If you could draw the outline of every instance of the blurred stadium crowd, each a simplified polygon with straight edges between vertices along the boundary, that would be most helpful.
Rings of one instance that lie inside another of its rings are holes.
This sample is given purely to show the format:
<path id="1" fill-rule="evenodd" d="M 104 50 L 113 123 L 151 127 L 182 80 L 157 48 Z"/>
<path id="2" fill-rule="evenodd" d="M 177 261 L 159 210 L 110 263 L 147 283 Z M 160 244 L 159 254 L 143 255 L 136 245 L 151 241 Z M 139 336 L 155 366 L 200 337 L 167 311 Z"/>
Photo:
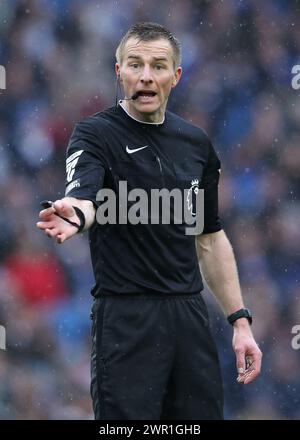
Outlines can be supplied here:
<path id="1" fill-rule="evenodd" d="M 0 93 L 0 323 L 7 328 L 7 351 L 0 350 L 0 419 L 88 419 L 93 417 L 89 393 L 90 371 L 90 330 L 89 311 L 92 301 L 90 293 L 93 281 L 86 235 L 79 236 L 61 246 L 55 244 L 35 227 L 41 199 L 60 199 L 64 194 L 65 166 L 65 149 L 74 123 L 92 113 L 113 105 L 115 100 L 114 52 L 120 37 L 135 21 L 155 21 L 166 25 L 181 40 L 183 48 L 183 78 L 170 100 L 169 109 L 204 128 L 212 139 L 222 163 L 220 203 L 224 227 L 235 249 L 245 301 L 254 314 L 254 334 L 264 353 L 263 370 L 259 379 L 247 387 L 236 384 L 235 358 L 231 346 L 231 330 L 211 295 L 206 290 L 204 294 L 211 312 L 211 323 L 219 348 L 224 380 L 226 417 L 234 419 L 300 419 L 300 352 L 291 348 L 291 328 L 300 322 L 299 250 L 300 246 L 299 214 L 300 134 L 300 93 L 291 87 L 291 66 L 300 63 L 300 2 L 279 0 L 228 0 L 224 1 L 178 0 L 157 2 L 149 0 L 84 1 L 70 0 L 47 0 L 25 1 L 11 0 L 0 3 L 0 63 L 6 67 L 7 88 Z"/>

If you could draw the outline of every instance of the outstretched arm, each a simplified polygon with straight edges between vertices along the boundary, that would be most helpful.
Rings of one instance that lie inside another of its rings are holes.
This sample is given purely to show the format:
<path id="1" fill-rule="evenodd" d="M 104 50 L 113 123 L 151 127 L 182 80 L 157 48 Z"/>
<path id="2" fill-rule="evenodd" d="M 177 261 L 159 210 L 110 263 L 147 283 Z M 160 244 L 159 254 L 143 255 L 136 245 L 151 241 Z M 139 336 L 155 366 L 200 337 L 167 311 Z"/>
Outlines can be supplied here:
<path id="1" fill-rule="evenodd" d="M 210 289 L 218 301 L 224 313 L 227 316 L 244 307 L 235 259 L 231 245 L 224 231 L 222 230 L 214 233 L 199 235 L 197 238 L 197 248 L 198 256 L 202 273 Z M 262 354 L 255 341 L 247 318 L 239 318 L 233 325 L 234 330 L 233 339 L 233 348 L 235 352 L 238 375 L 237 381 L 247 384 L 253 381 L 260 374 Z"/>
<path id="2" fill-rule="evenodd" d="M 78 229 L 56 215 L 55 212 L 75 223 L 79 224 L 80 221 L 73 207 L 74 206 L 78 207 L 83 213 L 85 217 L 85 225 L 84 230 L 86 230 L 95 222 L 95 208 L 93 204 L 90 200 L 83 200 L 70 197 L 64 197 L 63 199 L 55 201 L 51 207 L 40 211 L 39 216 L 41 220 L 37 223 L 37 227 L 45 232 L 47 236 L 54 238 L 57 243 L 61 243 L 75 235 L 78 231 Z"/>

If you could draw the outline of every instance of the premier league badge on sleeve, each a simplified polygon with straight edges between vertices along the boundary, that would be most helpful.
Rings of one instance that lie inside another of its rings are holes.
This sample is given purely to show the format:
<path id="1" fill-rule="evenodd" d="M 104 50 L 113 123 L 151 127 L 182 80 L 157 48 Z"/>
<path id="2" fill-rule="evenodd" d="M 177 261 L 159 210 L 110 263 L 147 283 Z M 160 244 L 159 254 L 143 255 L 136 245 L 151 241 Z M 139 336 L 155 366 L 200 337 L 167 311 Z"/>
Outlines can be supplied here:
<path id="1" fill-rule="evenodd" d="M 191 181 L 191 186 L 188 191 L 186 200 L 187 200 L 188 211 L 190 212 L 192 216 L 195 216 L 196 214 L 196 197 L 199 191 L 199 180 L 197 179 L 195 179 Z"/>

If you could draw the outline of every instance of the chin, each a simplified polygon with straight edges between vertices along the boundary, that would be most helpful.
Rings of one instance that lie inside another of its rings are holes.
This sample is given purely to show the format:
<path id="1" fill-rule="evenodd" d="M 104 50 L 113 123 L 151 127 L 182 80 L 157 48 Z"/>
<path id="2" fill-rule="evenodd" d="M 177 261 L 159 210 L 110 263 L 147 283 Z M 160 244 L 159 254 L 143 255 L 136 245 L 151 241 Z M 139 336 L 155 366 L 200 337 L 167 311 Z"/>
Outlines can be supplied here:
<path id="1" fill-rule="evenodd" d="M 136 106 L 136 110 L 140 112 L 141 113 L 146 113 L 148 114 L 153 113 L 157 113 L 155 112 L 159 111 L 160 107 L 156 105 L 150 104 L 141 104 Z"/>

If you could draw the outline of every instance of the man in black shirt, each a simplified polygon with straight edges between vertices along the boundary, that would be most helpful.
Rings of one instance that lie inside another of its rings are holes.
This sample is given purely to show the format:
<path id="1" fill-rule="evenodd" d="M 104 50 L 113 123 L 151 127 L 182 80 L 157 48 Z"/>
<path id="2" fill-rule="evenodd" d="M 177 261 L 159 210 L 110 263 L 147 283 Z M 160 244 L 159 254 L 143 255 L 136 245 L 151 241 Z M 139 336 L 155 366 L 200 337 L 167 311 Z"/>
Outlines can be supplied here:
<path id="1" fill-rule="evenodd" d="M 169 94 L 181 77 L 180 46 L 176 38 L 164 27 L 153 23 L 139 23 L 131 27 L 117 48 L 116 75 L 123 88 L 126 97 L 114 107 L 98 113 L 77 124 L 71 137 L 67 152 L 67 177 L 66 196 L 41 212 L 38 227 L 60 244 L 82 230 L 88 230 L 93 268 L 96 282 L 92 292 L 95 300 L 92 311 L 93 324 L 92 371 L 91 390 L 95 419 L 223 419 L 223 397 L 221 377 L 216 347 L 211 335 L 206 307 L 201 295 L 203 285 L 198 262 L 204 277 L 234 329 L 233 346 L 237 358 L 238 382 L 246 384 L 254 380 L 260 372 L 261 354 L 250 329 L 251 317 L 242 300 L 234 256 L 231 246 L 222 228 L 218 213 L 218 189 L 220 162 L 207 135 L 199 128 L 166 110 Z M 121 203 L 120 185 L 125 182 L 127 191 L 142 189 L 149 197 L 153 189 L 171 191 L 178 188 L 189 211 L 194 211 L 193 198 L 200 190 L 204 190 L 204 229 L 196 236 L 186 234 L 186 222 L 174 222 L 175 201 L 170 202 L 171 222 L 154 221 L 149 212 L 138 222 L 130 222 L 119 213 L 133 207 L 131 198 Z M 103 221 L 104 202 L 100 189 L 110 189 L 116 196 L 110 200 L 109 211 L 114 201 L 118 201 L 113 221 Z"/>

